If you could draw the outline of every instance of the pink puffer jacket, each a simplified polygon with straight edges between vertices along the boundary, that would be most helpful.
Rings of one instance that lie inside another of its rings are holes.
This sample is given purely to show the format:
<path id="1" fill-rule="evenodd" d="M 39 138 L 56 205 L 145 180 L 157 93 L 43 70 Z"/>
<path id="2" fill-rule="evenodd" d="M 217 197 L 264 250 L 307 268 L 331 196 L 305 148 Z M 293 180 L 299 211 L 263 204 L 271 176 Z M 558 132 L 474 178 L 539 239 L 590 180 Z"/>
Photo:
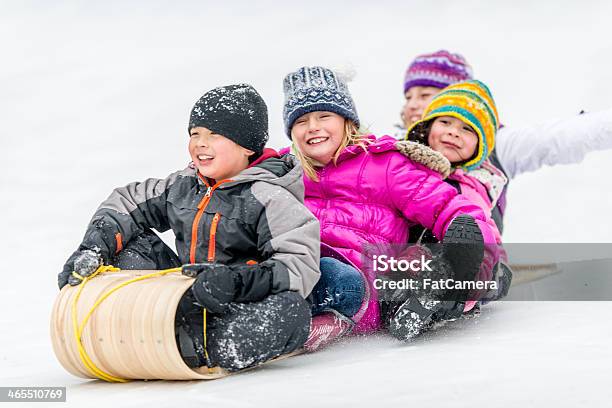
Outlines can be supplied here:
<path id="1" fill-rule="evenodd" d="M 437 238 L 441 239 L 453 218 L 460 214 L 468 214 L 476 219 L 483 233 L 486 243 L 499 243 L 499 236 L 493 222 L 479 207 L 457 193 L 453 187 L 444 182 L 439 173 L 410 159 L 398 151 L 395 139 L 385 136 L 377 140 L 374 136 L 370 136 L 371 143 L 365 151 L 360 146 L 348 146 L 340 155 L 336 164 L 330 163 L 318 172 L 319 182 L 314 182 L 305 175 L 305 204 L 320 221 L 322 242 L 332 247 L 362 270 L 362 244 L 401 244 L 407 242 L 409 226 L 420 224 L 431 230 Z M 359 333 L 371 332 L 378 329 L 380 324 L 379 308 L 373 282 L 376 276 L 365 276 L 369 289 L 369 295 L 358 315 L 360 318 L 353 332 Z"/>

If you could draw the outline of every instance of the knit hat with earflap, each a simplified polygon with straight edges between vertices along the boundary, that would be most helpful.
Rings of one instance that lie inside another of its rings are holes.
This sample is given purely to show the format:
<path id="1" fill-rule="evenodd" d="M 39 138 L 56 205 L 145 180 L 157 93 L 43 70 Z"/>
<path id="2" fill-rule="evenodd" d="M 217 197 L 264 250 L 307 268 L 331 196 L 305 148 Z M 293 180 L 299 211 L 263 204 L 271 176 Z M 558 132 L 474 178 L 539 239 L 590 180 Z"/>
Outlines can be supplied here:
<path id="1" fill-rule="evenodd" d="M 283 86 L 285 97 L 283 116 L 286 134 L 291 138 L 291 129 L 295 121 L 300 117 L 308 113 L 316 111 L 327 111 L 332 112 L 351 120 L 359 127 L 359 118 L 354 103 L 344 79 L 334 71 L 320 66 L 303 67 L 294 72 L 289 73 L 284 79 Z"/>
<path id="2" fill-rule="evenodd" d="M 440 93 L 436 95 L 425 109 L 421 120 L 414 123 L 407 131 L 406 139 L 419 142 L 427 145 L 431 121 L 437 117 L 446 116 L 455 117 L 473 128 L 478 138 L 478 143 L 475 154 L 465 162 L 452 164 L 456 167 L 460 167 L 468 171 L 479 167 L 487 158 L 495 145 L 495 137 L 499 124 L 497 109 L 491 93 L 485 84 L 477 80 L 472 80 L 448 86 Z"/>
<path id="3" fill-rule="evenodd" d="M 264 101 L 257 91 L 249 84 L 237 84 L 219 87 L 205 93 L 196 103 L 191 112 L 188 128 L 189 132 L 193 127 L 204 127 L 233 141 L 244 148 L 254 151 L 257 156 L 261 154 L 269 138 L 268 129 L 268 116 L 267 107 Z"/>
<path id="4" fill-rule="evenodd" d="M 404 81 L 404 93 L 414 86 L 429 86 L 439 88 L 444 88 L 449 85 L 460 82 L 473 79 L 472 69 L 463 56 L 459 54 L 453 53 L 445 50 L 441 50 L 430 54 L 425 54 L 417 56 L 411 63 L 406 71 Z"/>

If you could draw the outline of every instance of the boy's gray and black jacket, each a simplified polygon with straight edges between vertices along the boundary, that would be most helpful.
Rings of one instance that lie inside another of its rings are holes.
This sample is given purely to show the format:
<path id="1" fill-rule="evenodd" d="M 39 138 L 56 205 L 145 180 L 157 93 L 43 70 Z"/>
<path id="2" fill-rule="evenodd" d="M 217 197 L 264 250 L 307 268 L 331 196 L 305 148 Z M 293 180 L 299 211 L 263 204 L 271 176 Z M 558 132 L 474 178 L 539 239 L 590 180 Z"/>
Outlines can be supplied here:
<path id="1" fill-rule="evenodd" d="M 79 249 L 98 249 L 106 263 L 132 239 L 150 228 L 162 232 L 172 228 L 176 237 L 176 246 L 181 263 L 216 262 L 227 265 L 259 264 L 271 270 L 271 282 L 267 282 L 270 294 L 288 290 L 296 291 L 306 298 L 319 278 L 320 234 L 318 221 L 304 205 L 304 190 L 301 167 L 293 156 L 287 155 L 282 158 L 272 157 L 251 166 L 232 179 L 219 181 L 213 186 L 191 166 L 164 179 L 149 179 L 118 188 L 100 205 L 92 219 Z"/>

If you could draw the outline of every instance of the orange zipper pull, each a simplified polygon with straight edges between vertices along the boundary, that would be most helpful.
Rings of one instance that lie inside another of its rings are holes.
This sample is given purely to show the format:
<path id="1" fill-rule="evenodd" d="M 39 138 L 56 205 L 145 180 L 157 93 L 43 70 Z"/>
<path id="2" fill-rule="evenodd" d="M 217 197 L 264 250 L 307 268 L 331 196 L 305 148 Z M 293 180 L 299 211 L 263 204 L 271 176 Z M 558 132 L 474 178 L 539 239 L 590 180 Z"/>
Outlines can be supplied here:
<path id="1" fill-rule="evenodd" d="M 208 204 L 208 198 L 210 198 L 212 191 L 212 187 L 209 186 L 203 198 L 200 202 L 197 207 L 199 209 L 201 209 Z"/>

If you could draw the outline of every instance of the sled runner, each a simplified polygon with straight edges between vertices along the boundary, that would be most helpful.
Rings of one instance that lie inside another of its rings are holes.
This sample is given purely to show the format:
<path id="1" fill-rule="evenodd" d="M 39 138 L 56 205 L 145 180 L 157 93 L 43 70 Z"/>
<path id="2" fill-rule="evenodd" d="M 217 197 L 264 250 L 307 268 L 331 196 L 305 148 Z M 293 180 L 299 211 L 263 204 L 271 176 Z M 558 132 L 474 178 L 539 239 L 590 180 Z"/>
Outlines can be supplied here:
<path id="1" fill-rule="evenodd" d="M 517 264 L 511 265 L 514 277 L 512 283 L 514 287 L 523 284 L 535 281 L 560 273 L 561 271 L 557 263 L 547 263 L 545 264 Z"/>

